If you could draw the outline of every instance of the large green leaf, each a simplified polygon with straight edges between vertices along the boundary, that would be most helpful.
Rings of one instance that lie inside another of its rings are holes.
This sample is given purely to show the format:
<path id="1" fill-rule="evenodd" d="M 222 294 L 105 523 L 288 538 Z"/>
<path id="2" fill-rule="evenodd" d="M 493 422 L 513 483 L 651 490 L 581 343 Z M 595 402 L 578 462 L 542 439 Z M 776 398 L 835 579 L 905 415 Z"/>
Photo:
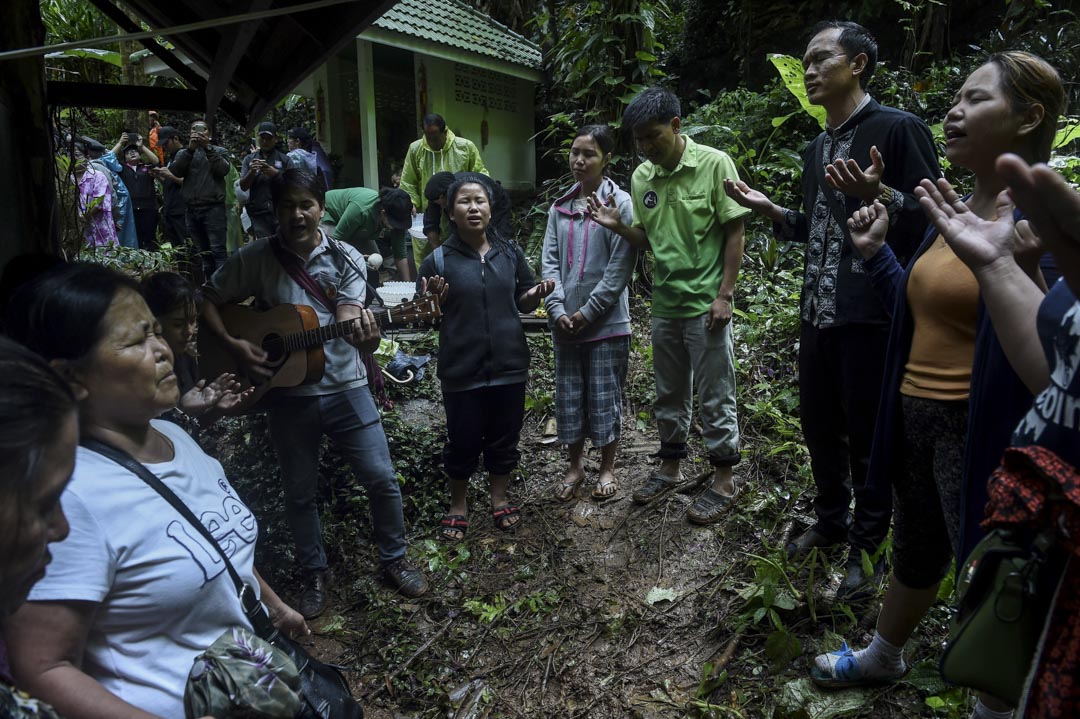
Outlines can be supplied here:
<path id="1" fill-rule="evenodd" d="M 1071 116 L 1064 127 L 1058 131 L 1055 137 L 1053 145 L 1054 148 L 1060 148 L 1076 140 L 1080 139 L 1080 119 Z"/>
<path id="2" fill-rule="evenodd" d="M 789 682 L 782 687 L 778 700 L 779 715 L 787 717 L 800 717 L 800 719 L 829 719 L 855 713 L 872 705 L 873 695 L 872 689 L 854 688 L 839 692 L 826 692 L 819 689 L 807 677 Z"/>
<path id="3" fill-rule="evenodd" d="M 799 102 L 804 111 L 816 120 L 824 130 L 826 119 L 826 113 L 823 107 L 811 104 L 808 98 L 803 81 L 803 71 L 801 61 L 793 56 L 778 54 L 769 54 L 768 58 L 776 68 L 787 89 Z"/>
<path id="4" fill-rule="evenodd" d="M 76 58 L 93 59 L 108 63 L 117 67 L 121 66 L 121 57 L 119 52 L 105 50 L 98 48 L 74 48 L 65 51 L 55 52 L 46 54 L 45 58 L 49 59 L 60 58 Z"/>

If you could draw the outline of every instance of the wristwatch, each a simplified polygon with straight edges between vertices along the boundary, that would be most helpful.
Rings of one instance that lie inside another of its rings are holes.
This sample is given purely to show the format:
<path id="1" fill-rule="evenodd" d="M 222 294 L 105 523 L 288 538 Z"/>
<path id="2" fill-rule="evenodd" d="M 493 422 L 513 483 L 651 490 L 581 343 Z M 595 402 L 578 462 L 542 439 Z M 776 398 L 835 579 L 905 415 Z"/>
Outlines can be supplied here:
<path id="1" fill-rule="evenodd" d="M 796 211 L 788 208 L 789 209 L 784 209 L 784 217 L 787 225 L 794 228 L 797 223 L 797 218 L 798 216 Z"/>

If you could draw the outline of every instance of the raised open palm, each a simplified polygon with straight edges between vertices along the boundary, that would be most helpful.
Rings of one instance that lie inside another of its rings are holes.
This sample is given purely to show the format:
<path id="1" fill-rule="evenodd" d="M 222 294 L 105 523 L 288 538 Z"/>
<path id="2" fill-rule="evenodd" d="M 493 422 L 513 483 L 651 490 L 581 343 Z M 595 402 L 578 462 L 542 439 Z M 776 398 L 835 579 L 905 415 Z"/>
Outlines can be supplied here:
<path id="1" fill-rule="evenodd" d="M 738 204 L 759 214 L 769 216 L 774 204 L 766 194 L 752 188 L 746 183 L 740 180 L 725 179 L 723 183 L 725 193 Z"/>
<path id="2" fill-rule="evenodd" d="M 622 220 L 621 214 L 618 208 L 615 204 L 614 197 L 610 196 L 607 198 L 607 202 L 603 202 L 594 192 L 587 199 L 588 208 L 593 220 L 605 228 L 614 230 L 621 224 Z"/>
<path id="3" fill-rule="evenodd" d="M 921 205 L 935 227 L 959 258 L 975 272 L 995 262 L 1012 258 L 1015 250 L 1015 225 L 1013 217 L 1013 204 L 1007 192 L 1000 193 L 997 199 L 996 220 L 984 220 L 969 209 L 947 180 L 940 178 L 936 185 L 925 178 L 915 190 Z"/>

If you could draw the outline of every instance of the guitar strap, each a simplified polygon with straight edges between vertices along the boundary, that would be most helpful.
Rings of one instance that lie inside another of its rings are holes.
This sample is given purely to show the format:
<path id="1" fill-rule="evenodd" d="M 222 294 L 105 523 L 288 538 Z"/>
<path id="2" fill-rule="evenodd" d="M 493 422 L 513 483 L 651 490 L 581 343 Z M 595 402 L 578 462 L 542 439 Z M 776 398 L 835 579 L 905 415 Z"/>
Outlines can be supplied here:
<path id="1" fill-rule="evenodd" d="M 297 284 L 321 304 L 333 315 L 336 311 L 336 301 L 330 298 L 322 287 L 309 273 L 298 256 L 285 250 L 276 236 L 270 240 L 269 244 L 282 267 Z M 370 389 L 378 404 L 388 409 L 389 400 L 386 394 L 382 373 L 372 353 L 361 352 L 361 357 L 364 363 Z M 361 273 L 360 280 L 364 279 Z"/>

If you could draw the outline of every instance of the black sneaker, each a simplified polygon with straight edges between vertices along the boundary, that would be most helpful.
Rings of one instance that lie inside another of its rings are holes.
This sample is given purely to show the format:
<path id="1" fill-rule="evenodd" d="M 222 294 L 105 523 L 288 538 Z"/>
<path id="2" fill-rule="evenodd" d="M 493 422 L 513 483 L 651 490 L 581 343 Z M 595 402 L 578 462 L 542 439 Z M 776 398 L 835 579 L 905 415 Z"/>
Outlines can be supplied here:
<path id="1" fill-rule="evenodd" d="M 307 619 L 314 619 L 323 613 L 327 607 L 329 586 L 327 571 L 323 570 L 310 573 L 307 583 L 300 597 L 297 610 Z"/>
<path id="2" fill-rule="evenodd" d="M 401 594 L 407 597 L 413 598 L 420 597 L 428 591 L 428 583 L 422 571 L 410 564 L 406 558 L 402 557 L 386 564 L 384 570 L 387 579 L 397 590 Z"/>

